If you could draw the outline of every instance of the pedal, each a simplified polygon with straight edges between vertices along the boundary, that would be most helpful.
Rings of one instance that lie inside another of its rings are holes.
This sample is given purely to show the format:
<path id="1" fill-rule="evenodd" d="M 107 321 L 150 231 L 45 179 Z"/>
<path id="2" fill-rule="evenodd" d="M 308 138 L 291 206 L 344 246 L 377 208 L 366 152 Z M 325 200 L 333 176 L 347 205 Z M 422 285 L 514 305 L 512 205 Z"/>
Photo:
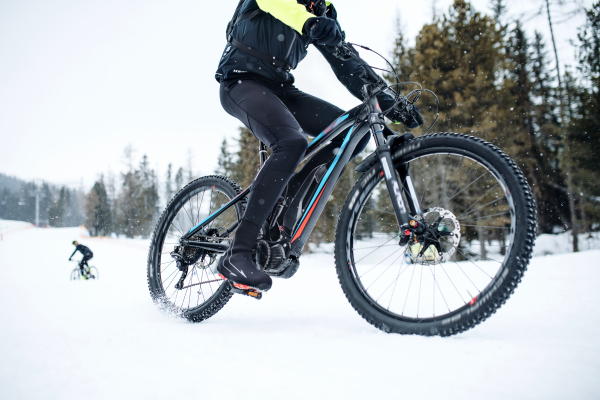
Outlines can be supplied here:
<path id="1" fill-rule="evenodd" d="M 231 291 L 234 293 L 245 295 L 259 300 L 262 298 L 262 293 L 257 291 L 253 289 L 240 289 L 234 286 L 232 286 Z"/>
<path id="2" fill-rule="evenodd" d="M 231 292 L 248 296 L 260 300 L 262 297 L 262 293 L 246 285 L 236 283 L 229 281 L 231 285 Z M 218 276 L 227 281 L 227 280 L 222 274 L 218 274 Z"/>

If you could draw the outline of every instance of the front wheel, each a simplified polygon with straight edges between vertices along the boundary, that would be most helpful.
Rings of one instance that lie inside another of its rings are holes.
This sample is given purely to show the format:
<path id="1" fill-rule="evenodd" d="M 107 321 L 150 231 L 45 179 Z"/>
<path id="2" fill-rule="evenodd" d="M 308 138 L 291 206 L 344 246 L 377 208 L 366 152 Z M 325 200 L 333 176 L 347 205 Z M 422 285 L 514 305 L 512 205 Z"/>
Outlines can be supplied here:
<path id="1" fill-rule="evenodd" d="M 70 276 L 70 280 L 80 280 L 81 278 L 81 276 L 79 268 L 74 268 L 76 269 L 73 269 Z"/>
<path id="2" fill-rule="evenodd" d="M 441 133 L 419 137 L 392 151 L 393 163 L 400 178 L 408 169 L 415 187 L 412 195 L 406 190 L 402 194 L 407 202 L 416 197 L 421 208 L 412 217 L 428 229 L 419 236 L 413 233 L 407 243 L 400 230 L 380 166 L 375 165 L 361 177 L 349 194 L 341 214 L 336 233 L 335 252 L 338 277 L 348 299 L 357 312 L 370 323 L 382 330 L 394 333 L 449 336 L 467 330 L 489 317 L 508 299 L 520 281 L 531 257 L 536 231 L 536 211 L 530 188 L 522 173 L 513 161 L 498 148 L 478 138 L 452 133 Z"/>

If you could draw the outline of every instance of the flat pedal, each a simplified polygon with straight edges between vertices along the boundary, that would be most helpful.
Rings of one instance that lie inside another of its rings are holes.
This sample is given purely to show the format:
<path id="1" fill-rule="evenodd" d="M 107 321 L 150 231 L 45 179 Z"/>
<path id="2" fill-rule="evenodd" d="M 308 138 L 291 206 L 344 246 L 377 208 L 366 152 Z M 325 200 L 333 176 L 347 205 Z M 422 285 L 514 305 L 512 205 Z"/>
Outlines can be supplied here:
<path id="1" fill-rule="evenodd" d="M 231 292 L 244 295 L 260 300 L 262 297 L 262 293 L 246 285 L 236 283 L 229 281 L 231 285 Z M 218 274 L 221 278 L 227 281 L 227 280 L 222 274 Z"/>
<path id="2" fill-rule="evenodd" d="M 240 294 L 244 295 L 260 300 L 262 297 L 262 293 L 257 291 L 253 289 L 241 289 L 234 286 L 232 286 L 231 291 L 231 292 Z"/>

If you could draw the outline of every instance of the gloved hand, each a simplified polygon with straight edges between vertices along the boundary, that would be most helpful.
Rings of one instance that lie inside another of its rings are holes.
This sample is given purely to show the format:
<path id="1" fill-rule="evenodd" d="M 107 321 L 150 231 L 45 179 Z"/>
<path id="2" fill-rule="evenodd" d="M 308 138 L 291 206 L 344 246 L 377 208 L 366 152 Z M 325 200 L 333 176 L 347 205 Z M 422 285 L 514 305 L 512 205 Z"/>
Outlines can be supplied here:
<path id="1" fill-rule="evenodd" d="M 396 123 L 400 123 L 404 124 L 407 128 L 412 129 L 424 124 L 423 119 L 419 112 L 417 105 L 408 104 L 404 105 L 400 103 L 393 108 L 388 114 L 387 117 L 391 120 Z"/>
<path id="2" fill-rule="evenodd" d="M 335 20 L 327 17 L 314 17 L 308 19 L 305 23 L 303 29 L 304 34 L 306 34 L 317 44 L 329 46 L 337 46 L 342 40 L 342 34 Z"/>
<path id="3" fill-rule="evenodd" d="M 71 258 L 69 258 L 69 261 L 71 261 Z"/>

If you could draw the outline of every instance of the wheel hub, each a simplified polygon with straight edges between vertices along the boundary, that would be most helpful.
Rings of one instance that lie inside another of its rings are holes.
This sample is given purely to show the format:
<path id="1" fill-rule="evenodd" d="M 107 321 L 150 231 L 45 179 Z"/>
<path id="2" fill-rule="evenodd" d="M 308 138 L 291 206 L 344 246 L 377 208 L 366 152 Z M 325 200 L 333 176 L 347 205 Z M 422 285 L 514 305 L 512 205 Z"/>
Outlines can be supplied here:
<path id="1" fill-rule="evenodd" d="M 438 207 L 426 209 L 415 225 L 419 227 L 418 231 L 413 233 L 411 239 L 415 242 L 411 245 L 409 239 L 409 248 L 407 254 L 412 263 L 429 264 L 437 264 L 448 261 L 455 253 L 461 238 L 461 234 L 460 225 L 455 215 L 450 211 L 446 209 Z"/>
<path id="2" fill-rule="evenodd" d="M 216 258 L 216 255 L 208 251 L 195 247 L 187 246 L 183 246 L 182 251 L 182 258 L 186 265 L 190 265 L 195 264 L 195 267 L 199 269 L 206 269 L 213 263 Z M 219 228 L 210 228 L 205 232 L 201 232 L 191 237 L 190 240 L 195 241 L 220 243 L 222 240 L 219 235 Z"/>

